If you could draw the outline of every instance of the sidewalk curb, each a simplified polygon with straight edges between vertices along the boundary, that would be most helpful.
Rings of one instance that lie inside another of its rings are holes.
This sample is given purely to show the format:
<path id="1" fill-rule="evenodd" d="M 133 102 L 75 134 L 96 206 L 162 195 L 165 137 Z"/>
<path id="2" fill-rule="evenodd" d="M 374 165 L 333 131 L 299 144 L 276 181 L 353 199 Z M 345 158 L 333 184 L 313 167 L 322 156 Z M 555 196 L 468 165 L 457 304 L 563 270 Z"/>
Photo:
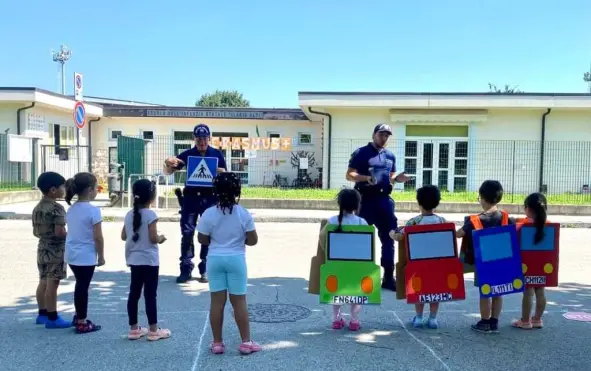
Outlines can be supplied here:
<path id="1" fill-rule="evenodd" d="M 257 216 L 256 213 L 253 217 L 256 223 L 318 223 L 327 218 L 317 217 L 296 217 L 274 216 Z M 31 214 L 19 214 L 11 212 L 0 212 L 0 220 L 31 220 L 32 218 Z M 586 229 L 591 228 L 591 222 L 564 222 L 560 224 L 562 228 L 581 228 Z M 163 216 L 159 217 L 159 222 L 165 222 L 178 223 L 180 220 L 180 215 L 178 216 Z M 125 217 L 123 216 L 103 216 L 103 222 L 123 222 Z M 398 219 L 398 225 L 403 225 L 408 221 L 404 219 Z M 463 223 L 459 221 L 451 221 L 458 227 L 462 226 Z"/>

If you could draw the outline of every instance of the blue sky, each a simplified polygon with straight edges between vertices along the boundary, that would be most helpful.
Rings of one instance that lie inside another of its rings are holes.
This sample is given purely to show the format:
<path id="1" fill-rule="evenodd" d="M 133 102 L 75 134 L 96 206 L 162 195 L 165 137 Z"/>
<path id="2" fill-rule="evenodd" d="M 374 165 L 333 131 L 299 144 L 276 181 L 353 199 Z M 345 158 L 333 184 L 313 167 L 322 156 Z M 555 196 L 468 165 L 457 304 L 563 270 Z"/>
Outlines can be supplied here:
<path id="1" fill-rule="evenodd" d="M 528 92 L 587 92 L 587 87 L 581 78 L 591 63 L 591 0 L 496 0 L 471 1 L 459 0 L 388 1 L 314 0 L 271 1 L 267 0 L 165 1 L 143 0 L 88 2 L 31 0 L 21 2 L 4 0 L 0 17 L 0 86 L 34 86 L 54 91 L 59 91 L 58 66 L 52 61 L 50 50 L 64 43 L 74 51 L 67 67 L 67 93 L 73 94 L 73 71 L 84 73 L 86 95 L 120 98 L 165 104 L 192 105 L 201 94 L 218 89 L 238 89 L 256 107 L 297 107 L 297 91 L 486 91 L 488 82 L 517 85 Z"/>

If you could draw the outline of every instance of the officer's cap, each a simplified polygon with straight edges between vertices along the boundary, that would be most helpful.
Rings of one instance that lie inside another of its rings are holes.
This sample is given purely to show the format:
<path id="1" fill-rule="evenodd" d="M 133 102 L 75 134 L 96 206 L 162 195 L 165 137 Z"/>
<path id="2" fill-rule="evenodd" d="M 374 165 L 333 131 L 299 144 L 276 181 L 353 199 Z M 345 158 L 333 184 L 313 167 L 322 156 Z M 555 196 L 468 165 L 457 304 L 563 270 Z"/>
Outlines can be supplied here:
<path id="1" fill-rule="evenodd" d="M 392 130 L 390 126 L 386 124 L 379 124 L 375 126 L 373 133 L 374 134 L 381 132 L 386 132 L 391 135 L 392 135 Z"/>
<path id="2" fill-rule="evenodd" d="M 208 138 L 212 135 L 208 126 L 204 124 L 199 124 L 194 127 L 193 133 L 194 137 L 199 138 Z"/>

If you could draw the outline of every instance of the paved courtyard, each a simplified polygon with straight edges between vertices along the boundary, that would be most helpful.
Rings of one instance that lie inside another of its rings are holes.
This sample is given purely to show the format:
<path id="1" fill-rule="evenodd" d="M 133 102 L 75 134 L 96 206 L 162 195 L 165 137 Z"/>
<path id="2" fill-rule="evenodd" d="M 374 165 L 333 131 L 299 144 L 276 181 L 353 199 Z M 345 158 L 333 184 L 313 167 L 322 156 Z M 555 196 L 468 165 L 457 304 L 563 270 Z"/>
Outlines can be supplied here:
<path id="1" fill-rule="evenodd" d="M 265 349 L 260 353 L 241 357 L 236 350 L 240 340 L 229 308 L 227 312 L 225 328 L 226 355 L 214 356 L 207 349 L 211 336 L 208 320 L 209 299 L 206 285 L 195 282 L 179 286 L 174 280 L 177 274 L 180 237 L 178 223 L 161 223 L 160 229 L 169 240 L 161 246 L 161 281 L 158 294 L 160 325 L 172 330 L 172 338 L 153 343 L 142 340 L 133 342 L 125 339 L 127 328 L 126 302 L 130 276 L 124 262 L 124 244 L 119 239 L 121 223 L 104 223 L 106 265 L 98 269 L 92 284 L 89 317 L 103 326 L 103 331 L 77 336 L 72 329 L 50 330 L 35 325 L 36 306 L 34 294 L 37 282 L 35 258 L 36 240 L 32 235 L 30 221 L 0 221 L 2 236 L 0 243 L 0 318 L 6 338 L 0 345 L 0 369 L 4 371 L 48 370 L 73 371 L 83 368 L 89 370 L 254 370 L 472 370 L 588 370 L 590 323 L 570 321 L 562 317 L 565 311 L 591 311 L 591 276 L 587 273 L 591 265 L 591 229 L 565 229 L 561 230 L 560 287 L 549 291 L 544 330 L 522 331 L 510 328 L 510 320 L 519 314 L 521 295 L 506 296 L 501 322 L 501 334 L 485 335 L 472 332 L 468 327 L 478 316 L 478 294 L 472 283 L 472 275 L 467 275 L 468 300 L 441 305 L 439 330 L 415 330 L 406 325 L 413 312 L 411 306 L 397 300 L 392 292 L 384 291 L 382 306 L 365 307 L 361 313 L 362 329 L 357 333 L 330 329 L 331 307 L 318 305 L 318 297 L 307 294 L 309 262 L 316 249 L 318 225 L 307 223 L 259 223 L 260 244 L 248 249 L 249 287 L 248 299 L 251 311 L 253 336 Z M 73 277 L 62 283 L 59 294 L 59 310 L 69 319 L 72 314 Z M 140 320 L 145 324 L 142 302 Z"/>

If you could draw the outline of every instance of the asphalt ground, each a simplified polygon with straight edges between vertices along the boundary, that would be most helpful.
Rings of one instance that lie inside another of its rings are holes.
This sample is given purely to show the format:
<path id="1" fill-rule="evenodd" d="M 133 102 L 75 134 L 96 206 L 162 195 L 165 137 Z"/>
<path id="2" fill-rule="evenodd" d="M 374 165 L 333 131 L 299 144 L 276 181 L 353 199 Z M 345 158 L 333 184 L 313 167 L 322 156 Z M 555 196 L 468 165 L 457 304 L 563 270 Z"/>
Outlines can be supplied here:
<path id="1" fill-rule="evenodd" d="M 500 322 L 500 334 L 482 334 L 471 331 L 469 326 L 478 318 L 478 293 L 473 286 L 471 274 L 466 275 L 467 300 L 441 304 L 438 330 L 414 329 L 408 323 L 414 309 L 385 290 L 381 307 L 363 307 L 361 314 L 362 328 L 357 332 L 331 329 L 332 307 L 318 304 L 318 297 L 307 293 L 309 262 L 316 249 L 318 226 L 310 223 L 258 223 L 259 245 L 248 248 L 249 294 L 252 336 L 264 349 L 259 353 L 241 357 L 237 350 L 240 341 L 231 311 L 228 307 L 224 328 L 226 355 L 212 355 L 207 348 L 212 338 L 208 318 L 209 297 L 206 285 L 195 281 L 182 285 L 177 284 L 180 231 L 177 223 L 161 223 L 159 227 L 169 240 L 161 246 L 161 275 L 158 300 L 160 325 L 172 331 L 172 338 L 156 342 L 126 340 L 129 274 L 124 261 L 124 244 L 119 239 L 121 223 L 103 223 L 107 265 L 97 269 L 90 291 L 89 318 L 104 327 L 100 332 L 81 335 L 75 334 L 72 329 L 48 330 L 34 323 L 37 310 L 34 293 L 37 285 L 36 240 L 32 235 L 30 221 L 0 220 L 2 235 L 0 241 L 0 327 L 6 338 L 0 344 L 0 371 L 50 370 L 63 371 L 86 369 L 99 371 L 122 370 L 258 370 L 474 370 L 588 370 L 590 323 L 571 321 L 563 317 L 564 312 L 590 311 L 591 307 L 591 258 L 589 229 L 565 229 L 561 230 L 560 287 L 547 290 L 548 303 L 544 329 L 527 331 L 510 328 L 510 320 L 520 314 L 521 294 L 506 296 Z M 71 276 L 60 285 L 58 309 L 68 319 L 72 317 L 74 280 Z M 140 306 L 140 324 L 147 325 L 142 300 Z"/>

